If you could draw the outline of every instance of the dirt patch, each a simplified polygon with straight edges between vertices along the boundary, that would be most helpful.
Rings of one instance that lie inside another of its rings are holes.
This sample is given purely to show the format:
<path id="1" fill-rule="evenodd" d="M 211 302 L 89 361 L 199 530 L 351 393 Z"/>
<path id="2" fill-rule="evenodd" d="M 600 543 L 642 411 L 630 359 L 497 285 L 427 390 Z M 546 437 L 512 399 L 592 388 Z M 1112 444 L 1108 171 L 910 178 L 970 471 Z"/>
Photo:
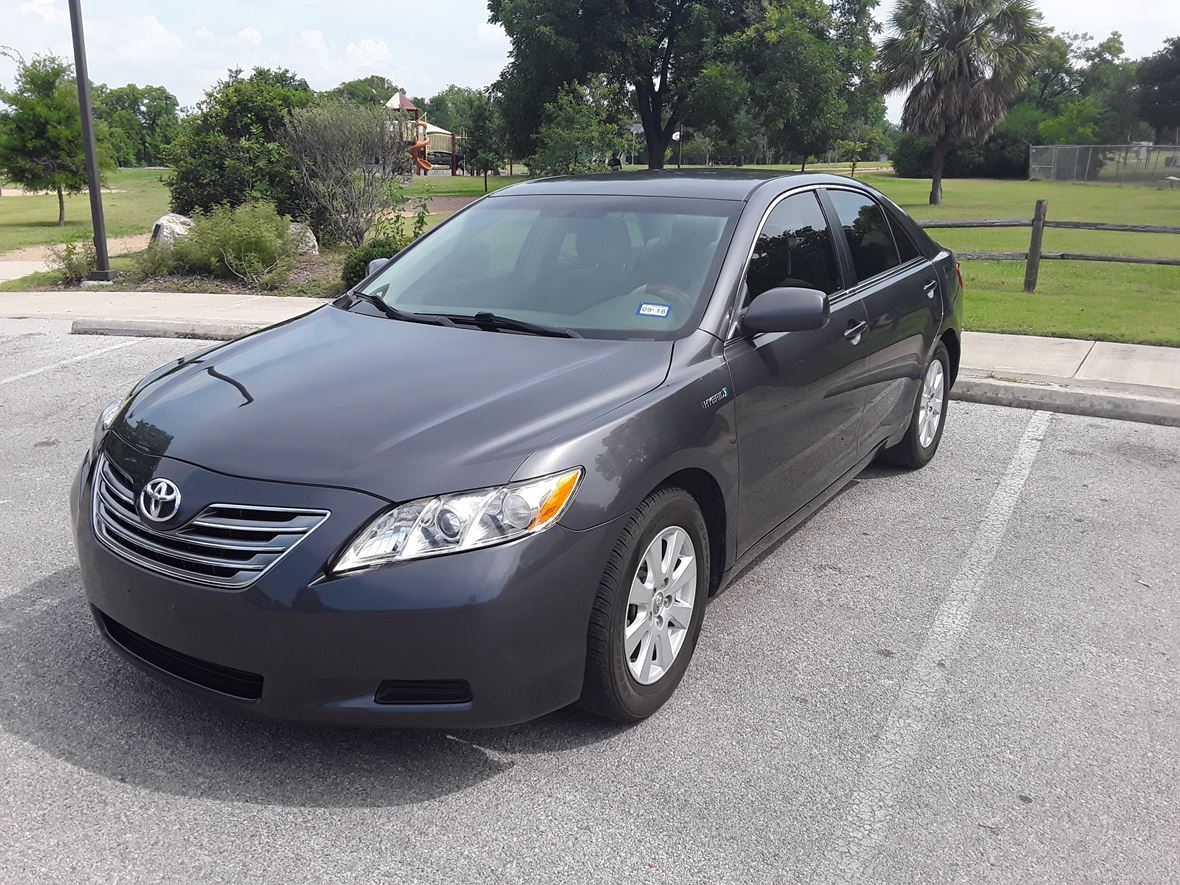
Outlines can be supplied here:
<path id="1" fill-rule="evenodd" d="M 108 246 L 109 254 L 113 256 L 126 254 L 145 250 L 150 239 L 150 234 L 137 235 L 108 238 Z M 48 261 L 51 257 L 50 246 L 42 245 L 25 247 L 0 255 L 0 260 L 13 261 Z"/>

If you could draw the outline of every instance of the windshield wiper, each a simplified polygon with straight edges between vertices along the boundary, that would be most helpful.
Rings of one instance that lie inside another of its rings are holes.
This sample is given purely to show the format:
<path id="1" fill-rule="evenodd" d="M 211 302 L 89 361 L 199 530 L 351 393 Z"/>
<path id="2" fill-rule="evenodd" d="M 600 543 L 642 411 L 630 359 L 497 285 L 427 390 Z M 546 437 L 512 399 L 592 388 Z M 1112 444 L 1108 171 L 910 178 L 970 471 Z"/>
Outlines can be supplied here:
<path id="1" fill-rule="evenodd" d="M 444 314 L 439 316 L 455 323 L 470 323 L 485 331 L 504 331 L 519 332 L 547 337 L 582 338 L 580 334 L 573 330 L 546 326 L 504 316 L 490 312 L 479 312 L 473 315 L 459 314 Z"/>
<path id="2" fill-rule="evenodd" d="M 351 292 L 352 297 L 375 307 L 387 317 L 395 320 L 447 326 L 455 325 L 449 318 L 440 315 L 422 314 L 402 311 L 390 305 L 380 298 L 371 294 L 362 292 Z"/>

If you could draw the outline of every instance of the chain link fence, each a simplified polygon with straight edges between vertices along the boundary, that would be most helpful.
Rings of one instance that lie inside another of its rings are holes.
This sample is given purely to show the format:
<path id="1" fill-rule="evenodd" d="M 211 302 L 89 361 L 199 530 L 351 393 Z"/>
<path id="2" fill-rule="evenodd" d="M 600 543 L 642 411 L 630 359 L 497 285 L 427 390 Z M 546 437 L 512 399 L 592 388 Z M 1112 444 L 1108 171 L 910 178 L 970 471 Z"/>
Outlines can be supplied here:
<path id="1" fill-rule="evenodd" d="M 1030 146 L 1029 180 L 1110 182 L 1120 183 L 1161 184 L 1171 177 L 1180 178 L 1180 145 L 1129 144 L 1125 145 L 1054 145 Z"/>

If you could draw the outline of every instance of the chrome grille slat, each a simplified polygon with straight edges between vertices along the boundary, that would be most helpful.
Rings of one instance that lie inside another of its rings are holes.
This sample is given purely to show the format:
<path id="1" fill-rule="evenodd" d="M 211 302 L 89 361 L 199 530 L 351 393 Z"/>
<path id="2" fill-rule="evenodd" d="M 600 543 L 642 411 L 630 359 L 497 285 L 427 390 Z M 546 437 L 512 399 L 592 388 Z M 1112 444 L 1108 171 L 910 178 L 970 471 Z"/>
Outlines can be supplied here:
<path id="1" fill-rule="evenodd" d="M 253 571 L 261 571 L 267 563 L 250 560 L 226 560 L 203 556 L 170 548 L 137 535 L 117 521 L 110 521 L 103 527 L 107 531 L 111 531 L 120 537 L 143 549 L 166 557 L 191 563 L 230 570 Z"/>
<path id="2" fill-rule="evenodd" d="M 327 511 L 242 504 L 211 504 L 199 512 L 192 520 L 172 532 L 145 525 L 135 505 L 135 490 L 131 479 L 103 455 L 96 471 L 92 507 L 92 522 L 96 537 L 112 551 L 139 566 L 187 581 L 229 589 L 246 588 L 277 563 L 330 515 Z"/>

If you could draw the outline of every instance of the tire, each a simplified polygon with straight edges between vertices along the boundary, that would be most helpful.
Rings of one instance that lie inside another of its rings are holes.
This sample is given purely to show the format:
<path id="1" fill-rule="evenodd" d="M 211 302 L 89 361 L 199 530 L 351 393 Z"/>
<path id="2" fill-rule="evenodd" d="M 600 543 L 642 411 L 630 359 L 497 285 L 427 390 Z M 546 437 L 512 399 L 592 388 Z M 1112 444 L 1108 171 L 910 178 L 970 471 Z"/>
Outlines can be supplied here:
<path id="1" fill-rule="evenodd" d="M 653 714 L 671 697 L 689 665 L 701 629 L 708 592 L 710 570 L 708 530 L 698 504 L 692 496 L 680 488 L 663 488 L 651 494 L 629 515 L 607 561 L 593 607 L 588 630 L 586 666 L 581 706 L 600 716 L 620 722 L 637 722 Z M 652 569 L 648 552 L 670 550 L 671 570 Z M 691 543 L 695 582 L 688 573 L 684 539 Z M 657 604 L 653 588 L 664 588 L 663 574 L 670 574 L 667 591 Z M 646 599 L 646 620 L 643 606 L 633 603 L 633 597 Z M 691 613 L 686 612 L 683 602 L 692 599 Z M 679 581 L 675 570 L 683 566 Z M 645 629 L 652 639 L 642 639 Z"/>
<path id="2" fill-rule="evenodd" d="M 938 449 L 944 428 L 949 392 L 950 366 L 948 353 L 944 344 L 939 342 L 924 372 L 906 433 L 898 444 L 881 452 L 880 462 L 905 468 L 916 469 L 923 467 L 933 458 Z M 927 396 L 934 373 L 940 378 L 940 394 L 932 404 Z M 937 425 L 931 437 L 929 434 L 929 426 L 922 420 L 929 417 L 929 409 L 932 405 L 937 408 Z"/>

